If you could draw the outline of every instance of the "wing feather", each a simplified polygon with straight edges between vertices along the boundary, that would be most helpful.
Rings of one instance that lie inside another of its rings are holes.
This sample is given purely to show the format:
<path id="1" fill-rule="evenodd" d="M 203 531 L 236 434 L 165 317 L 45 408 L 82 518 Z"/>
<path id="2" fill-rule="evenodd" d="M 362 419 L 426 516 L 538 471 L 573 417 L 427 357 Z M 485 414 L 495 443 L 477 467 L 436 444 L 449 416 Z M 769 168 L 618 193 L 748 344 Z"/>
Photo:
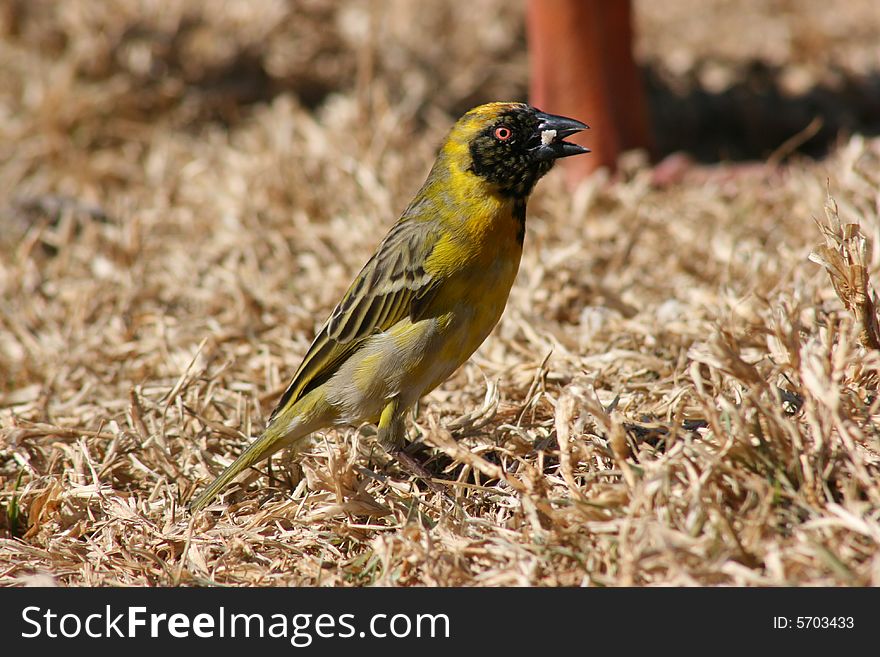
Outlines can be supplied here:
<path id="1" fill-rule="evenodd" d="M 269 422 L 283 409 L 329 379 L 343 361 L 371 334 L 386 330 L 408 315 L 415 319 L 421 316 L 437 282 L 425 270 L 425 263 L 441 236 L 435 222 L 416 221 L 404 219 L 395 224 L 383 240 L 376 252 L 362 269 L 314 340 L 292 380 L 270 417 Z"/>

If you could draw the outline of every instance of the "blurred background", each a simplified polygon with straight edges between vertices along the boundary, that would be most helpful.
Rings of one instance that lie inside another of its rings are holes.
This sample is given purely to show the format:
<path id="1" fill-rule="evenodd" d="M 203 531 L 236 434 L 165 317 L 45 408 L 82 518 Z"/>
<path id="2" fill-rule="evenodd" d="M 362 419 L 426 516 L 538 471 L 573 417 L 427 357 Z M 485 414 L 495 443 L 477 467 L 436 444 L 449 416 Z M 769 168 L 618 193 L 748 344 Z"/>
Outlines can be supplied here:
<path id="1" fill-rule="evenodd" d="M 7 149 L 21 121 L 44 119 L 46 131 L 74 135 L 82 147 L 98 141 L 106 148 L 161 120 L 183 128 L 210 121 L 232 126 L 255 106 L 286 94 L 317 115 L 329 112 L 338 96 L 354 97 L 364 130 L 391 105 L 407 131 L 436 119 L 442 123 L 489 99 L 527 99 L 529 79 L 524 1 L 484 0 L 415 3 L 404 0 L 266 0 L 257 4 L 243 0 L 110 0 L 104 1 L 5 0 L 0 8 L 2 128 Z M 842 132 L 876 134 L 880 126 L 880 13 L 874 0 L 847 0 L 836 4 L 817 0 L 673 0 L 663 2 L 634 1 L 635 55 L 645 82 L 658 158 L 682 149 L 703 162 L 763 158 L 813 123 L 799 150 L 815 158 L 824 155 Z M 82 85 L 73 99 L 64 96 L 72 84 Z"/>

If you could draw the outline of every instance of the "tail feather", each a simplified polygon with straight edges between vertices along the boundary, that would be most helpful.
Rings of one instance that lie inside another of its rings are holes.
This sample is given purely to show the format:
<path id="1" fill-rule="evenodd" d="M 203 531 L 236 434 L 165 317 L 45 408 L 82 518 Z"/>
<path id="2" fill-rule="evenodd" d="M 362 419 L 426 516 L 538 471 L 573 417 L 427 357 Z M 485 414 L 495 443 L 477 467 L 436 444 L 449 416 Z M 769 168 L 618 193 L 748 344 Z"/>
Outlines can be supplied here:
<path id="1" fill-rule="evenodd" d="M 220 474 L 188 507 L 192 514 L 205 507 L 227 485 L 243 471 L 285 447 L 305 445 L 308 436 L 317 429 L 328 424 L 320 411 L 327 409 L 323 401 L 323 394 L 316 390 L 299 401 L 290 408 L 276 415 L 262 435 L 250 444 L 241 455 Z"/>

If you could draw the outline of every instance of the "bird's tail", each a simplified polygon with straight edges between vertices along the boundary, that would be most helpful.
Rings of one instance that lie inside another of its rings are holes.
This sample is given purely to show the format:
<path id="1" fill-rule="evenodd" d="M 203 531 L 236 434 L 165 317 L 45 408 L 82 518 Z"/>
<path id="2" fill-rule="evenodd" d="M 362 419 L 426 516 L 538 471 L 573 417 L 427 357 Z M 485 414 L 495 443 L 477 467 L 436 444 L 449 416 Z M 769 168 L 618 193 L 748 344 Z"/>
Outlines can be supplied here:
<path id="1" fill-rule="evenodd" d="M 227 485 L 243 471 L 285 447 L 295 447 L 300 448 L 307 443 L 306 439 L 311 433 L 327 423 L 315 407 L 324 405 L 307 395 L 292 407 L 276 416 L 260 437 L 251 443 L 240 456 L 221 473 L 189 506 L 190 513 L 195 513 L 207 505 Z"/>

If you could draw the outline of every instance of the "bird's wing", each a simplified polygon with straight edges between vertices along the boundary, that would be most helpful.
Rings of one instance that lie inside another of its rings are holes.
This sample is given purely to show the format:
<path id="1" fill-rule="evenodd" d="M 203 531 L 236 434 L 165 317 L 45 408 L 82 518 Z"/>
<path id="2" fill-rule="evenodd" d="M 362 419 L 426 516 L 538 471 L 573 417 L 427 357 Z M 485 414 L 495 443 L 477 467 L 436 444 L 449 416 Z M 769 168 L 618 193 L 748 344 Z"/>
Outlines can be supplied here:
<path id="1" fill-rule="evenodd" d="M 287 406 L 330 378 L 339 364 L 355 351 L 360 343 L 373 333 L 386 330 L 408 315 L 414 321 L 419 319 L 435 287 L 435 281 L 425 269 L 425 263 L 441 236 L 437 224 L 430 221 L 401 220 L 393 226 L 380 245 L 377 251 L 365 265 L 314 340 L 292 380 L 270 417 L 269 422 Z"/>

